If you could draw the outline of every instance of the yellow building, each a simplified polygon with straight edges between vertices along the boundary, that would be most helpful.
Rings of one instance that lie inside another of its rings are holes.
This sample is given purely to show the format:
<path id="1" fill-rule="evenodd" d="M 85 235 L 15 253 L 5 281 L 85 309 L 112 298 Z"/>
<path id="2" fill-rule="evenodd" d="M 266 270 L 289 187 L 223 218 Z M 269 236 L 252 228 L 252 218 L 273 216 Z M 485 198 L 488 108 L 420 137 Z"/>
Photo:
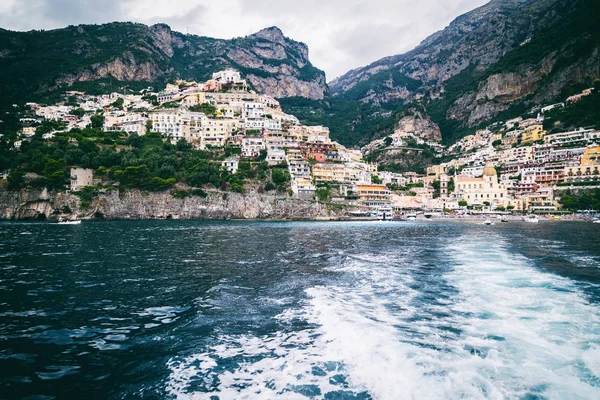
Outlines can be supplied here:
<path id="1" fill-rule="evenodd" d="M 201 104 L 206 102 L 205 96 L 205 92 L 197 92 L 195 93 L 186 95 L 182 100 L 181 103 L 187 105 L 192 105 Z"/>
<path id="2" fill-rule="evenodd" d="M 385 185 L 371 184 L 369 185 L 357 185 L 356 187 L 357 191 L 360 201 L 367 205 L 371 206 L 375 206 L 390 203 L 391 197 L 391 192 Z"/>
<path id="3" fill-rule="evenodd" d="M 346 175 L 346 167 L 344 164 L 332 163 L 319 163 L 312 166 L 312 175 L 316 181 L 326 182 L 344 182 Z"/>
<path id="4" fill-rule="evenodd" d="M 600 146 L 592 146 L 587 148 L 581 159 L 581 166 L 591 166 L 598 165 L 600 162 Z"/>
<path id="5" fill-rule="evenodd" d="M 544 130 L 542 125 L 533 125 L 526 128 L 522 135 L 521 143 L 531 143 L 537 141 L 541 139 L 546 135 L 546 131 Z"/>
<path id="6" fill-rule="evenodd" d="M 427 175 L 429 176 L 433 176 L 436 178 L 438 178 L 441 174 L 445 173 L 445 166 L 441 165 L 434 165 L 427 168 Z"/>
<path id="7" fill-rule="evenodd" d="M 499 184 L 496 170 L 489 162 L 484 169 L 482 178 L 474 178 L 470 176 L 459 175 L 455 179 L 455 189 L 456 195 L 459 200 L 465 200 L 470 205 L 481 205 L 487 202 L 491 205 L 500 206 L 505 206 L 510 203 L 506 187 L 502 184 Z"/>

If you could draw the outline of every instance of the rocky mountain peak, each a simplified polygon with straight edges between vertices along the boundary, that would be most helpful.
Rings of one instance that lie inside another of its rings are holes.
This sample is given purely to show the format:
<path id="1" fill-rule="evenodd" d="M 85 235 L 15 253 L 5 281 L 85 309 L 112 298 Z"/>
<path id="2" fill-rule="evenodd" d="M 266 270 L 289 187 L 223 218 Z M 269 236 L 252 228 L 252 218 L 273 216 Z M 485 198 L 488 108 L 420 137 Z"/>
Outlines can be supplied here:
<path id="1" fill-rule="evenodd" d="M 286 42 L 286 38 L 281 29 L 275 26 L 271 26 L 249 36 L 252 38 L 259 38 L 267 40 L 273 42 L 283 44 Z"/>
<path id="2" fill-rule="evenodd" d="M 137 23 L 123 22 L 98 25 L 84 25 L 48 31 L 13 32 L 0 30 L 0 93 L 9 95 L 0 97 L 0 103 L 12 104 L 20 100 L 21 95 L 27 93 L 29 98 L 37 98 L 69 88 L 98 88 L 98 91 L 114 90 L 126 83 L 141 87 L 152 86 L 160 88 L 163 83 L 173 79 L 208 80 L 214 72 L 227 67 L 238 69 L 257 91 L 279 98 L 292 97 L 304 97 L 317 100 L 323 99 L 328 92 L 324 72 L 311 65 L 307 45 L 285 37 L 282 31 L 276 27 L 267 28 L 247 37 L 227 40 L 184 34 L 172 30 L 169 25 L 162 23 L 149 26 Z M 106 82 L 112 80 L 110 90 Z M 58 59 L 55 54 L 64 55 Z"/>

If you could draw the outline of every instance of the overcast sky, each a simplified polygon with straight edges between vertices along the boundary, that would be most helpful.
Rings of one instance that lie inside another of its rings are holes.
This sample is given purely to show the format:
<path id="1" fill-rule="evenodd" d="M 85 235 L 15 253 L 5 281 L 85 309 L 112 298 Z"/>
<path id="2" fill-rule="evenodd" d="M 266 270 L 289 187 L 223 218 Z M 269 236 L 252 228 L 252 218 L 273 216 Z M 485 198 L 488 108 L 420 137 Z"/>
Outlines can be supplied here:
<path id="1" fill-rule="evenodd" d="M 0 0 L 0 27 L 13 30 L 50 29 L 71 25 L 120 21 L 134 21 L 149 24 L 160 22 L 168 23 L 174 30 L 218 38 L 230 38 L 248 35 L 268 26 L 279 26 L 286 36 L 306 43 L 309 47 L 311 60 L 314 65 L 326 71 L 328 81 L 354 68 L 366 65 L 382 57 L 402 53 L 412 49 L 429 35 L 445 27 L 457 16 L 486 3 L 487 0 L 256 0 L 16 0 Z"/>

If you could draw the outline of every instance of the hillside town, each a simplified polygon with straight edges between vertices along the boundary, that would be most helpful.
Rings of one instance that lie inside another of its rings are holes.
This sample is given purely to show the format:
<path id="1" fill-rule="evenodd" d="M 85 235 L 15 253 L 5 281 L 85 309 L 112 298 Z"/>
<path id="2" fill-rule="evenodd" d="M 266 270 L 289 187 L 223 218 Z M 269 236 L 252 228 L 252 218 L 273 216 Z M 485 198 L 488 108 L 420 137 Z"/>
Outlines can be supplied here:
<path id="1" fill-rule="evenodd" d="M 532 118 L 518 118 L 496 123 L 462 139 L 448 147 L 423 137 L 417 132 L 397 132 L 383 140 L 388 148 L 403 148 L 410 143 L 430 147 L 445 162 L 429 167 L 424 175 L 413 172 L 397 173 L 381 170 L 376 163 L 365 162 L 365 154 L 373 149 L 374 143 L 360 150 L 347 148 L 331 139 L 327 127 L 302 125 L 296 117 L 285 113 L 275 98 L 255 92 L 237 70 L 227 69 L 213 74 L 211 79 L 205 82 L 176 81 L 157 94 L 152 87 L 133 95 L 127 91 L 96 96 L 74 91 L 67 92 L 65 98 L 71 100 L 53 105 L 27 104 L 34 115 L 20 119 L 24 127 L 13 147 L 15 152 L 36 134 L 38 125 L 44 121 L 61 121 L 65 126 L 63 130 L 82 129 L 91 126 L 95 117 L 104 132 L 117 132 L 141 136 L 154 131 L 173 144 L 184 141 L 197 150 L 229 149 L 229 156 L 220 161 L 222 169 L 236 175 L 241 161 L 266 161 L 269 166 L 285 166 L 289 174 L 290 195 L 298 198 L 351 206 L 355 215 L 367 215 L 383 207 L 393 208 L 398 215 L 414 209 L 433 212 L 474 212 L 487 213 L 512 211 L 559 212 L 561 207 L 556 190 L 592 184 L 600 179 L 600 131 L 583 128 L 562 132 L 548 133 L 543 127 L 544 115 L 551 110 L 577 101 L 591 93 L 592 88 L 565 99 L 565 103 L 553 104 L 532 110 Z M 71 171 L 70 190 L 75 191 L 99 183 L 93 169 L 73 167 Z M 43 140 L 52 141 L 57 132 L 43 133 Z"/>

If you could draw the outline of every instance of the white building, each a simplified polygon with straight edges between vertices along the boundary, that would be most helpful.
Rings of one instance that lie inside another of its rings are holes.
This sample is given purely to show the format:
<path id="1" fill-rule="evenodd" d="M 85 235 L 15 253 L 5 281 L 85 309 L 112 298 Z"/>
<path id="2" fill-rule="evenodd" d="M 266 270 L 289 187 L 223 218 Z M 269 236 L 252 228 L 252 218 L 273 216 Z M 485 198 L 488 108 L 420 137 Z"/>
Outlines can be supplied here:
<path id="1" fill-rule="evenodd" d="M 279 137 L 270 137 L 266 139 L 267 159 L 269 165 L 275 165 L 280 164 L 286 162 L 286 156 L 283 144 L 283 138 Z"/>
<path id="2" fill-rule="evenodd" d="M 93 169 L 77 168 L 71 168 L 70 175 L 70 189 L 73 191 L 77 191 L 87 186 L 93 186 Z"/>
<path id="3" fill-rule="evenodd" d="M 230 173 L 233 174 L 237 173 L 239 166 L 239 157 L 231 157 L 224 160 L 220 165 Z"/>
<path id="4" fill-rule="evenodd" d="M 548 135 L 544 136 L 544 142 L 547 143 L 561 145 L 583 145 L 600 142 L 600 131 L 595 131 L 592 129 L 579 128 L 572 131 L 553 134 Z"/>
<path id="5" fill-rule="evenodd" d="M 265 113 L 265 104 L 258 102 L 244 102 L 243 104 L 242 117 L 249 119 L 260 119 L 264 117 Z"/>
<path id="6" fill-rule="evenodd" d="M 125 114 L 117 115 L 105 114 L 104 131 L 107 132 L 111 132 L 118 131 L 130 133 L 135 133 L 139 135 L 144 135 L 146 132 L 146 123 L 148 118 L 139 113 L 127 113 Z"/>
<path id="7" fill-rule="evenodd" d="M 263 137 L 254 137 L 250 136 L 248 137 L 244 137 L 242 141 L 242 157 L 252 158 L 260 155 L 261 150 L 265 150 L 265 143 Z"/>
<path id="8" fill-rule="evenodd" d="M 232 69 L 225 69 L 227 70 L 217 72 L 212 74 L 212 79 L 220 82 L 223 84 L 236 83 L 241 81 L 241 75 L 239 71 Z"/>
<path id="9" fill-rule="evenodd" d="M 246 118 L 244 121 L 244 128 L 247 130 L 261 130 L 263 129 L 273 131 L 281 131 L 281 125 L 280 121 L 266 118 Z"/>

